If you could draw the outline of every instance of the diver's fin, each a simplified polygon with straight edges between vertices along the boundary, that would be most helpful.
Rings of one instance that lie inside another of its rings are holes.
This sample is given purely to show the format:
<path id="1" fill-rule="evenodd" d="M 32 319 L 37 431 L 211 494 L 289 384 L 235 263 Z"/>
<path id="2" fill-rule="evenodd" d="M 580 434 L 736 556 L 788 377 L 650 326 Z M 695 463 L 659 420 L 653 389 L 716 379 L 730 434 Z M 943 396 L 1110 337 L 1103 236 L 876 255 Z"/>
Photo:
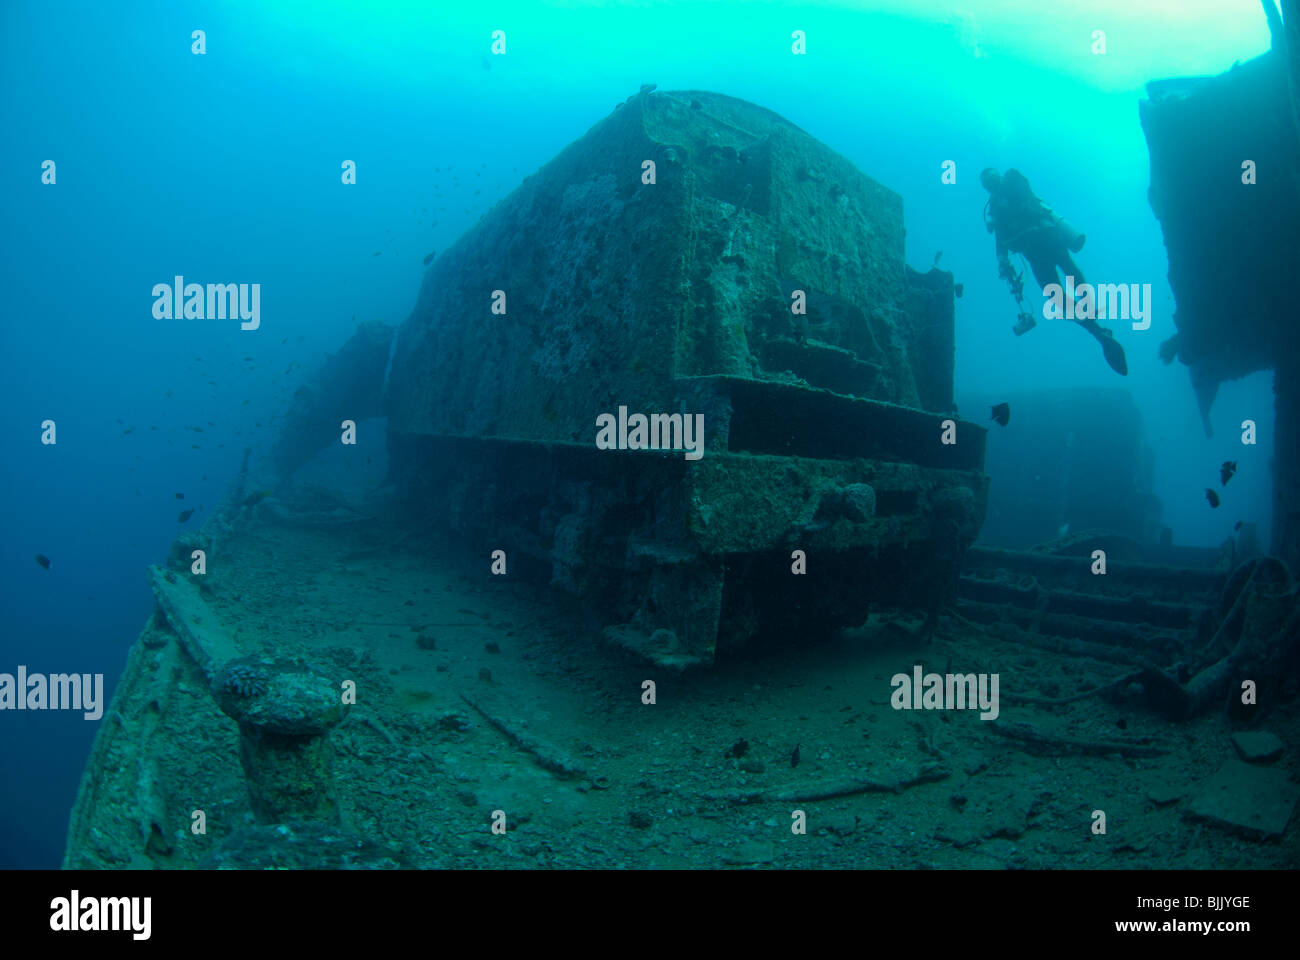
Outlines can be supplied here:
<path id="1" fill-rule="evenodd" d="M 1109 366 L 1119 375 L 1126 376 L 1128 372 L 1125 352 L 1122 347 L 1114 337 L 1111 331 L 1101 327 L 1093 320 L 1077 321 L 1097 339 L 1102 348 L 1105 359 Z"/>
<path id="2" fill-rule="evenodd" d="M 1126 376 L 1128 372 L 1125 352 L 1120 344 L 1114 339 L 1112 335 L 1097 338 L 1102 347 L 1105 358 L 1110 367 L 1119 375 Z"/>

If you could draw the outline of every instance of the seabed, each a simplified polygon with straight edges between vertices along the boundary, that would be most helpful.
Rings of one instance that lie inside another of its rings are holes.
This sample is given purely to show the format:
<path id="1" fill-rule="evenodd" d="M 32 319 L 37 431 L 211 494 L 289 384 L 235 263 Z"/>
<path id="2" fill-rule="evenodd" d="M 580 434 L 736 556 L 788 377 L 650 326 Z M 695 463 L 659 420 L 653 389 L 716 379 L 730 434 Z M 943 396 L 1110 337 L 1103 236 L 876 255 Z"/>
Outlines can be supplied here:
<path id="1" fill-rule="evenodd" d="M 1136 702 L 1132 690 L 1057 706 L 1013 702 L 1018 691 L 1071 693 L 1103 685 L 1125 671 L 1120 665 L 1003 642 L 965 616 L 945 614 L 927 638 L 922 618 L 882 611 L 832 638 L 769 638 L 717 668 L 682 672 L 653 667 L 605 640 L 591 610 L 565 594 L 491 574 L 489 558 L 471 564 L 457 547 L 379 520 L 309 528 L 249 518 L 223 538 L 220 569 L 194 578 L 179 564 L 155 572 L 160 606 L 135 645 L 94 749 L 74 812 L 65 864 L 74 868 L 939 868 L 1286 868 L 1299 863 L 1296 830 L 1278 838 L 1297 792 L 1280 765 L 1247 765 L 1236 757 L 1224 711 L 1176 724 Z M 982 720 L 978 710 L 894 710 L 890 679 L 919 665 L 929 672 L 998 672 L 1002 697 L 997 721 Z M 251 729 L 247 702 L 281 695 L 289 678 L 310 676 L 340 691 L 355 683 L 355 703 L 295 738 Z M 218 657 L 266 671 L 270 687 L 246 696 L 229 692 Z M 1270 714 L 1269 728 L 1293 742 L 1300 719 L 1293 701 Z M 297 743 L 314 750 L 273 771 Z M 792 833 L 795 810 L 806 816 L 806 835 Z M 1100 809 L 1107 833 L 1092 832 Z"/>

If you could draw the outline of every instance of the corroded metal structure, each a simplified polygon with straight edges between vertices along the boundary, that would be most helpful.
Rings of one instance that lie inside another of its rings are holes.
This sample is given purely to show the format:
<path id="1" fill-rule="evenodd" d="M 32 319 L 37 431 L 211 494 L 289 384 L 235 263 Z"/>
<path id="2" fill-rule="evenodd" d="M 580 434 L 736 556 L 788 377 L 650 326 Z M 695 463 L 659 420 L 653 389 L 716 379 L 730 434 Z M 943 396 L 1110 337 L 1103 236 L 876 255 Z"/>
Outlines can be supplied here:
<path id="1" fill-rule="evenodd" d="M 916 273 L 904 266 L 902 200 L 795 126 L 763 108 L 713 93 L 645 91 L 631 98 L 525 182 L 436 260 L 426 273 L 416 307 L 396 336 L 386 388 L 390 456 L 401 489 L 483 550 L 502 549 L 610 613 L 607 636 L 665 665 L 711 663 L 718 649 L 766 632 L 859 623 L 873 599 L 934 608 L 952 589 L 962 553 L 978 533 L 985 507 L 984 428 L 955 421 L 952 403 L 953 285 L 950 273 Z M 704 455 L 596 449 L 597 417 L 620 409 L 704 417 Z M 791 574 L 793 550 L 808 554 L 808 575 Z M 952 418 L 956 443 L 941 443 L 944 421 Z"/>
<path id="2" fill-rule="evenodd" d="M 1140 102 L 1141 120 L 1151 154 L 1150 205 L 1160 221 L 1169 258 L 1169 281 L 1177 302 L 1177 335 L 1166 342 L 1164 357 L 1187 364 L 1208 435 L 1211 431 L 1210 411 L 1220 383 L 1261 370 L 1274 370 L 1276 420 L 1273 463 L 1273 524 L 1271 550 L 1294 568 L 1300 565 L 1300 346 L 1292 286 L 1300 261 L 1300 137 L 1296 121 L 1296 78 L 1300 73 L 1300 49 L 1296 49 L 1297 4 L 1286 2 L 1286 27 L 1271 0 L 1262 3 L 1273 39 L 1271 51 L 1217 76 L 1170 79 L 1148 84 L 1148 99 Z"/>

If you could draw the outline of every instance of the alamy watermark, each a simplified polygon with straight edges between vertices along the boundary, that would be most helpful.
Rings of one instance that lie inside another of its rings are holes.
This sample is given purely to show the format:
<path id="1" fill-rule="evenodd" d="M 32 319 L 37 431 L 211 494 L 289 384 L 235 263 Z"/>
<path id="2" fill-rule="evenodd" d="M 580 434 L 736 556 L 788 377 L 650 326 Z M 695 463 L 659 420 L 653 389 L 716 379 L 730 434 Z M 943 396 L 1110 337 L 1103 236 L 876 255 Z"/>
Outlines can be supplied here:
<path id="1" fill-rule="evenodd" d="M 619 406 L 617 417 L 610 413 L 602 413 L 596 419 L 597 432 L 596 447 L 603 450 L 684 450 L 686 460 L 700 460 L 703 455 L 704 414 L 629 414 L 626 406 Z"/>
<path id="2" fill-rule="evenodd" d="M 159 283 L 152 288 L 152 296 L 156 297 L 152 315 L 157 319 L 241 319 L 241 330 L 257 330 L 260 326 L 260 283 L 218 284 L 185 283 L 183 276 L 176 275 L 171 284 Z"/>
<path id="3" fill-rule="evenodd" d="M 0 673 L 0 710 L 82 710 L 86 720 L 98 720 L 103 714 L 103 674 L 28 674 L 25 665 L 18 665 L 16 674 Z"/>
<path id="4" fill-rule="evenodd" d="M 1054 282 L 1043 287 L 1044 296 L 1043 317 L 1048 320 L 1062 319 L 1073 320 L 1132 320 L 1132 330 L 1147 330 L 1151 322 L 1151 284 L 1082 284 L 1076 287 L 1073 276 L 1066 275 L 1064 287 Z"/>
<path id="5" fill-rule="evenodd" d="M 148 940 L 151 935 L 151 897 L 82 897 L 77 889 L 73 889 L 68 897 L 58 897 L 51 900 L 50 930 L 58 932 L 103 931 L 130 931 L 134 940 Z"/>
<path id="6" fill-rule="evenodd" d="M 999 674 L 952 674 L 924 673 L 920 664 L 914 666 L 912 674 L 898 673 L 891 678 L 891 686 L 895 688 L 891 698 L 891 704 L 895 710 L 925 709 L 930 710 L 946 709 L 951 710 L 980 709 L 982 720 L 996 720 L 999 714 Z"/>

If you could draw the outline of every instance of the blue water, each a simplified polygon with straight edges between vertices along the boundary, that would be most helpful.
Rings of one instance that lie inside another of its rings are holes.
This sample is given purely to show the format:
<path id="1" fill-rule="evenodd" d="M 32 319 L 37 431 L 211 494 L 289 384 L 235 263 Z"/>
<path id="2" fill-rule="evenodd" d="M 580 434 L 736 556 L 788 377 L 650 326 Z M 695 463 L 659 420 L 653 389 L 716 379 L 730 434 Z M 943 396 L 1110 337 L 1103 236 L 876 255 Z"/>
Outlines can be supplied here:
<path id="1" fill-rule="evenodd" d="M 937 251 L 966 291 L 957 304 L 957 395 L 982 396 L 1060 386 L 1117 386 L 1091 342 L 1062 323 L 1010 338 L 1015 307 L 995 272 L 992 242 L 981 222 L 980 168 L 1017 166 L 1040 196 L 1089 235 L 1080 262 L 1092 280 L 1152 284 L 1155 312 L 1149 332 L 1125 332 L 1132 390 L 1156 453 L 1156 491 L 1179 544 L 1218 545 L 1240 518 L 1267 528 L 1271 387 L 1267 374 L 1224 385 L 1215 404 L 1216 439 L 1204 438 L 1184 366 L 1162 367 L 1155 347 L 1174 331 L 1161 231 L 1147 204 L 1148 158 L 1136 107 L 1146 80 L 1220 71 L 1269 47 L 1258 2 L 1089 4 L 1089 13 L 1058 12 L 1060 4 L 967 2 L 959 15 L 947 3 L 763 4 L 476 5 L 448 14 L 450 4 L 182 3 L 9 2 L 0 7 L 0 211 L 0 311 L 0 670 L 103 673 L 111 689 L 153 604 L 144 573 L 180 530 L 198 526 L 235 477 L 245 447 L 264 451 L 293 390 L 364 319 L 400 322 L 414 302 L 426 253 L 442 249 L 523 179 L 643 85 L 717 91 L 768 106 L 904 197 L 908 262 L 925 270 Z M 0 713 L 0 867 L 58 864 L 71 802 L 97 725 L 69 712 L 5 713 Z M 244 333 L 234 321 L 154 320 L 151 287 L 180 274 L 196 282 L 260 282 L 262 328 Z M 1202 491 L 1222 459 L 1241 459 L 1233 510 L 1206 511 Z M 1244 454 L 1232 427 L 1247 417 L 1259 422 L 1261 445 Z M 807 56 L 790 55 L 792 30 L 807 31 Z M 340 185 L 342 161 L 357 162 L 358 185 Z M 57 446 L 40 444 L 43 420 L 57 421 Z M 490 55 L 492 30 L 506 30 L 506 55 Z M 1106 30 L 1107 54 L 1090 53 L 1092 30 Z M 206 30 L 206 55 L 191 54 L 192 30 Z M 57 163 L 57 184 L 40 183 L 44 160 Z M 945 160 L 957 163 L 957 184 L 940 182 Z"/>

